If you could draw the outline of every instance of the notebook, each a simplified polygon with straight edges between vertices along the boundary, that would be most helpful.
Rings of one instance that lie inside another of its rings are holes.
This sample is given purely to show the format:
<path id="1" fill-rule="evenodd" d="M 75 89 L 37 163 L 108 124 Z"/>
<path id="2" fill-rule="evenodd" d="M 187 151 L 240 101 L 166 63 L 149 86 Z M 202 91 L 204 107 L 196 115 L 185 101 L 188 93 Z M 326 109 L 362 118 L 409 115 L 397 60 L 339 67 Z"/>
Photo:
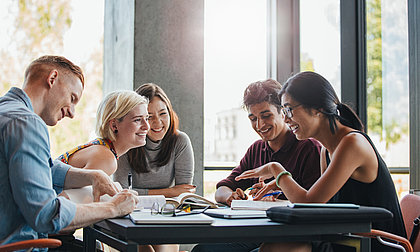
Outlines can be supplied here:
<path id="1" fill-rule="evenodd" d="M 267 218 L 266 211 L 258 210 L 233 210 L 230 208 L 225 208 L 223 209 L 210 209 L 206 210 L 205 214 L 214 217 L 218 218 L 235 219 L 258 218 Z"/>
<path id="2" fill-rule="evenodd" d="M 178 216 L 172 217 L 174 216 L 167 216 L 159 214 L 153 216 L 150 211 L 144 210 L 132 212 L 129 216 L 133 223 L 138 224 L 211 224 L 214 219 L 204 214 L 198 214 Z"/>

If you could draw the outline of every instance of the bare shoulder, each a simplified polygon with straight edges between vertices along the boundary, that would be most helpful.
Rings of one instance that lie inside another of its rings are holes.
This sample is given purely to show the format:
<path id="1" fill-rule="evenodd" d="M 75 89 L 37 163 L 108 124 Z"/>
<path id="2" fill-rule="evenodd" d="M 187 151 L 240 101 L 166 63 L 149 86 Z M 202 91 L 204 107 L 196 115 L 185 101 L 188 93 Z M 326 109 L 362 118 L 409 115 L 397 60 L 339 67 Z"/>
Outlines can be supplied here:
<path id="1" fill-rule="evenodd" d="M 372 167 L 377 166 L 377 161 L 376 154 L 372 146 L 369 142 L 364 135 L 360 134 L 361 133 L 352 132 L 343 137 L 340 142 L 336 150 L 338 156 L 344 157 L 348 157 L 345 159 L 350 159 L 352 163 L 356 163 L 362 167 Z"/>
<path id="2" fill-rule="evenodd" d="M 367 183 L 371 183 L 375 180 L 377 176 L 378 164 L 378 160 L 374 149 L 365 136 L 359 133 L 348 133 L 341 141 L 340 144 L 340 148 L 344 148 L 341 150 L 351 150 L 349 151 L 345 151 L 345 155 L 350 162 L 357 165 L 356 169 L 351 176 L 352 178 L 361 182 Z"/>
<path id="3" fill-rule="evenodd" d="M 109 159 L 114 158 L 115 160 L 115 156 L 114 155 L 108 147 L 101 145 L 93 145 L 81 150 L 78 152 L 83 152 L 84 156 L 85 154 L 88 159 Z"/>
<path id="4" fill-rule="evenodd" d="M 369 151 L 374 151 L 371 145 L 364 135 L 361 134 L 356 132 L 352 132 L 344 136 L 340 142 L 339 146 L 361 151 L 365 152 L 371 150 Z"/>
<path id="5" fill-rule="evenodd" d="M 91 169 L 100 169 L 104 171 L 109 175 L 113 174 L 117 168 L 117 162 L 115 157 L 108 147 L 101 145 L 92 145 L 75 153 L 74 159 L 80 161 L 84 160 L 82 168 Z"/>

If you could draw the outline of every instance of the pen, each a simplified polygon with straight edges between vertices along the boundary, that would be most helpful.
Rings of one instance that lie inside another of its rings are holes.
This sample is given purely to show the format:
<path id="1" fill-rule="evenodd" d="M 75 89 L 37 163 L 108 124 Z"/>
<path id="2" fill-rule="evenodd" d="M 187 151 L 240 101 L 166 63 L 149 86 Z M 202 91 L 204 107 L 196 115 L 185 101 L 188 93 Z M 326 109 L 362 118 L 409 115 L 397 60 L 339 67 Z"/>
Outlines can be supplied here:
<path id="1" fill-rule="evenodd" d="M 132 174 L 130 171 L 128 174 L 128 189 L 130 189 L 131 191 L 132 187 Z"/>
<path id="2" fill-rule="evenodd" d="M 280 195 L 284 192 L 281 191 L 278 191 L 274 192 L 265 194 L 262 198 L 269 196 L 273 196 Z"/>

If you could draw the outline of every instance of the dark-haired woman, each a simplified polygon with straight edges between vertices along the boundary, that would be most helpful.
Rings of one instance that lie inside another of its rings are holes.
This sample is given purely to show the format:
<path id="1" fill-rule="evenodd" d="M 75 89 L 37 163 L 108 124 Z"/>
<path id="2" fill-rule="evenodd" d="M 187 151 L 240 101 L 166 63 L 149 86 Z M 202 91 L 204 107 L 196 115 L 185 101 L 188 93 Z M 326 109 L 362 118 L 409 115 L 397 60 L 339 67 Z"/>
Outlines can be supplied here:
<path id="1" fill-rule="evenodd" d="M 285 121 L 298 139 L 314 138 L 323 144 L 321 155 L 321 176 L 309 190 L 300 187 L 279 163 L 270 163 L 253 170 L 248 171 L 237 177 L 237 180 L 256 177 L 264 179 L 271 177 L 277 178 L 257 193 L 255 200 L 259 199 L 269 190 L 280 188 L 291 202 L 338 202 L 353 203 L 365 206 L 383 207 L 391 211 L 395 217 L 391 220 L 384 222 L 374 222 L 372 227 L 406 237 L 399 204 L 394 185 L 386 165 L 370 139 L 363 131 L 363 126 L 360 120 L 350 107 L 340 102 L 330 83 L 320 75 L 313 72 L 302 72 L 290 78 L 283 87 L 280 93 L 282 109 L 285 116 Z M 301 251 L 317 251 L 321 249 L 319 245 L 325 246 L 326 244 L 271 243 L 262 245 L 259 251 L 292 251 L 297 248 Z M 376 240 L 372 240 L 372 251 L 387 251 L 391 249 L 380 244 Z"/>
<path id="2" fill-rule="evenodd" d="M 158 86 L 152 83 L 148 83 L 139 87 L 136 92 L 149 99 L 149 104 L 148 108 L 150 129 L 147 135 L 146 145 L 139 148 L 133 149 L 119 159 L 118 164 L 118 169 L 114 176 L 114 180 L 119 181 L 123 187 L 128 187 L 127 181 L 128 173 L 132 172 L 132 189 L 137 191 L 141 195 L 154 195 L 159 194 L 168 197 L 174 197 L 184 192 L 195 192 L 195 186 L 192 185 L 194 165 L 193 149 L 189 137 L 185 133 L 178 130 L 178 118 L 165 92 Z"/>
<path id="3" fill-rule="evenodd" d="M 148 108 L 150 129 L 147 134 L 146 145 L 139 148 L 133 149 L 119 159 L 118 164 L 118 168 L 114 176 L 114 180 L 120 182 L 124 189 L 128 187 L 128 174 L 132 172 L 132 189 L 136 191 L 141 195 L 163 195 L 166 197 L 175 197 L 184 192 L 195 192 L 196 188 L 192 185 L 194 170 L 194 161 L 192 145 L 187 134 L 178 130 L 179 121 L 169 99 L 163 90 L 155 84 L 151 83 L 147 83 L 140 86 L 136 91 L 139 94 L 148 98 L 149 102 Z M 178 251 L 178 245 L 153 245 L 153 249 L 148 250 L 149 251 Z M 148 251 L 143 248 L 141 251 Z"/>

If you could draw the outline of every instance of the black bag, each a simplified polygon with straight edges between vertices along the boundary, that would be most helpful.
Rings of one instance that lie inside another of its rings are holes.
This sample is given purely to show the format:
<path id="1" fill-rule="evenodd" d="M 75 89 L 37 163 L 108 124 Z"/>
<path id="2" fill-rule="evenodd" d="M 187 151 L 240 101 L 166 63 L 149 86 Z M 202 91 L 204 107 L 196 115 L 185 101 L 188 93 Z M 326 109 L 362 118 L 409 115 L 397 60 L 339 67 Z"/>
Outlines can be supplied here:
<path id="1" fill-rule="evenodd" d="M 336 223 L 359 222 L 363 222 L 370 221 L 368 222 L 388 220 L 393 218 L 393 214 L 389 211 L 387 209 L 375 207 L 365 207 L 361 206 L 358 208 L 336 208 L 318 207 L 312 208 L 308 207 L 302 208 L 280 207 L 275 207 L 269 208 L 266 212 L 268 217 L 273 221 L 283 223 L 297 224 L 320 223 Z"/>

